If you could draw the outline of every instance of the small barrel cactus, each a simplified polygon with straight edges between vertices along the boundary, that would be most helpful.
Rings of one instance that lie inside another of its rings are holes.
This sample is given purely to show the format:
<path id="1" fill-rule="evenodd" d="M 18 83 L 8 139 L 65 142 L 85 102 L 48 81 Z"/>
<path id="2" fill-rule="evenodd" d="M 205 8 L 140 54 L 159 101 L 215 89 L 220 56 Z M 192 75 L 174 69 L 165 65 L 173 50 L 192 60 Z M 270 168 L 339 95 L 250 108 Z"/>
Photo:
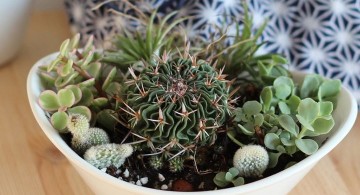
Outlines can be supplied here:
<path id="1" fill-rule="evenodd" d="M 126 107 L 122 110 L 127 113 L 130 127 L 135 134 L 145 138 L 153 144 L 152 151 L 156 148 L 165 151 L 176 153 L 191 145 L 209 145 L 213 143 L 216 138 L 216 129 L 225 122 L 225 118 L 228 112 L 228 89 L 226 83 L 225 76 L 218 72 L 208 63 L 202 60 L 197 61 L 190 57 L 167 60 L 160 59 L 153 64 L 147 65 L 145 69 L 137 76 L 131 68 L 129 70 L 133 78 L 126 82 L 128 86 L 124 94 L 127 94 L 124 101 Z M 147 148 L 149 144 L 143 144 Z"/>
<path id="2" fill-rule="evenodd" d="M 102 144 L 104 145 L 100 145 L 94 146 L 87 150 L 84 155 L 84 159 L 91 164 L 96 167 L 100 169 L 106 168 L 112 165 L 118 168 L 124 163 L 126 158 L 130 156 L 133 152 L 133 148 L 131 145 L 127 144 Z"/>
<path id="3" fill-rule="evenodd" d="M 169 161 L 169 170 L 172 172 L 179 172 L 183 170 L 184 168 L 184 159 L 181 157 L 178 156 L 170 160 Z"/>
<path id="4" fill-rule="evenodd" d="M 164 162 L 161 156 L 151 156 L 149 162 L 150 166 L 156 170 L 163 168 L 164 164 Z"/>
<path id="5" fill-rule="evenodd" d="M 245 177 L 260 177 L 266 169 L 269 163 L 269 156 L 267 152 L 262 146 L 258 145 L 246 145 L 248 146 L 244 146 L 236 151 L 234 155 L 233 162 L 234 167 L 238 169 L 239 171 L 239 175 Z"/>

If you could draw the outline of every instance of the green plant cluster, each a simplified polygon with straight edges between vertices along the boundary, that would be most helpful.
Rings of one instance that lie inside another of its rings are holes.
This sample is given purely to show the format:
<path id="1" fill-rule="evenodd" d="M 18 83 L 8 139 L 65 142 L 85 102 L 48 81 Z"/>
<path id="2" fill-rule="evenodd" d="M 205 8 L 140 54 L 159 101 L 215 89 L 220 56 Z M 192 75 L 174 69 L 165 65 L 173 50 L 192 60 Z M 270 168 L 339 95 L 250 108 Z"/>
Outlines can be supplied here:
<path id="1" fill-rule="evenodd" d="M 56 58 L 50 64 L 40 67 L 39 71 L 39 75 L 45 89 L 39 96 L 39 104 L 43 109 L 51 114 L 51 122 L 55 129 L 63 133 L 68 132 L 67 125 L 70 119 L 69 115 L 74 114 L 80 114 L 85 116 L 94 123 L 95 122 L 111 121 L 110 116 L 104 110 L 110 108 L 110 101 L 112 96 L 120 91 L 120 83 L 114 79 L 117 77 L 117 69 L 100 62 L 102 58 L 101 54 L 94 49 L 93 42 L 93 38 L 90 38 L 84 48 L 80 49 L 78 45 L 80 37 L 78 33 L 72 39 L 68 39 L 63 42 Z"/>
<path id="2" fill-rule="evenodd" d="M 334 125 L 334 120 L 331 114 L 334 108 L 334 103 L 336 103 L 336 98 L 340 91 L 340 81 L 336 80 L 326 79 L 318 75 L 307 75 L 300 86 L 296 86 L 291 78 L 282 76 L 275 79 L 273 85 L 264 87 L 260 95 L 260 101 L 246 101 L 242 107 L 236 108 L 233 114 L 237 129 L 228 132 L 229 137 L 237 143 L 243 145 L 236 137 L 248 137 L 249 142 L 255 142 L 260 144 L 264 144 L 270 153 L 270 167 L 276 166 L 278 158 L 282 154 L 292 155 L 297 152 L 300 151 L 307 155 L 313 154 L 319 148 L 319 144 L 315 138 L 320 135 L 327 134 L 331 130 Z"/>
<path id="3" fill-rule="evenodd" d="M 276 54 L 256 55 L 256 51 L 264 44 L 257 41 L 264 28 L 265 24 L 255 34 L 251 34 L 252 20 L 245 5 L 244 28 L 233 36 L 229 36 L 220 29 L 217 35 L 213 35 L 211 43 L 195 40 L 189 40 L 177 30 L 180 22 L 186 19 L 173 20 L 174 13 L 158 19 L 155 13 L 139 23 L 144 24 L 144 31 L 116 36 L 114 43 L 114 49 L 102 51 L 95 50 L 92 37 L 83 48 L 78 48 L 79 34 L 63 42 L 56 59 L 39 69 L 39 75 L 45 90 L 39 95 L 39 105 L 50 114 L 51 124 L 61 133 L 72 133 L 73 138 L 72 145 L 79 153 L 85 153 L 85 159 L 98 168 L 105 168 L 111 165 L 120 167 L 133 152 L 137 155 L 134 159 L 140 158 L 145 161 L 145 167 L 149 166 L 156 170 L 167 168 L 170 172 L 179 172 L 184 170 L 185 163 L 194 162 L 197 171 L 196 154 L 198 148 L 211 147 L 217 144 L 219 135 L 226 137 L 245 150 L 250 145 L 259 145 L 263 150 L 253 150 L 226 159 L 235 163 L 226 173 L 220 170 L 213 180 L 220 188 L 232 184 L 236 186 L 244 184 L 246 177 L 260 177 L 266 168 L 272 168 L 277 165 L 280 154 L 293 155 L 298 152 L 309 155 L 317 151 L 321 144 L 317 140 L 318 136 L 329 133 L 334 124 L 332 114 L 340 89 L 340 81 L 327 79 L 317 75 L 309 75 L 300 83 L 294 83 L 290 73 L 281 65 L 287 63 L 284 58 Z M 248 84 L 255 85 L 254 91 L 260 94 L 250 98 L 243 87 Z M 121 156 L 127 147 L 129 152 L 125 156 Z M 100 126 L 104 131 L 93 127 Z M 228 147 L 220 145 L 223 149 Z"/>

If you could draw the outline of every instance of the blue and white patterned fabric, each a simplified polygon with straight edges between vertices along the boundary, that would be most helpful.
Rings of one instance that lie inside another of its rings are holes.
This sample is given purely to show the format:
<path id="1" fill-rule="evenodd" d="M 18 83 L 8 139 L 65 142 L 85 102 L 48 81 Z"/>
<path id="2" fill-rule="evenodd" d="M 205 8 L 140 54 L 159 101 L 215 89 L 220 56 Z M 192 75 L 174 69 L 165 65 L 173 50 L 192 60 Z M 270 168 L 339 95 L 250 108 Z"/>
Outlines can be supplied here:
<path id="1" fill-rule="evenodd" d="M 344 85 L 352 91 L 360 105 L 360 0 L 247 0 L 249 10 L 252 15 L 255 31 L 265 20 L 269 20 L 261 39 L 268 42 L 260 49 L 259 53 L 272 52 L 281 53 L 289 59 L 290 63 L 289 68 L 318 73 L 327 77 L 341 79 Z M 197 37 L 208 38 L 215 30 L 214 26 L 221 26 L 228 29 L 229 34 L 234 33 L 236 25 L 230 22 L 235 19 L 241 25 L 243 10 L 240 0 L 144 0 L 140 1 L 133 1 L 137 7 L 145 12 L 158 7 L 159 14 L 163 14 L 178 10 L 176 17 L 187 16 L 193 16 L 181 25 L 190 37 Z M 125 29 L 129 31 L 134 30 L 138 25 L 136 21 L 108 11 L 111 8 L 122 12 L 131 13 L 131 8 L 125 3 L 121 1 L 109 3 L 99 9 L 91 10 L 102 0 L 65 0 L 65 5 L 67 9 L 73 32 L 80 32 L 85 38 L 91 34 L 95 36 L 98 44 L 106 47 L 111 37 L 116 33 L 120 33 Z"/>

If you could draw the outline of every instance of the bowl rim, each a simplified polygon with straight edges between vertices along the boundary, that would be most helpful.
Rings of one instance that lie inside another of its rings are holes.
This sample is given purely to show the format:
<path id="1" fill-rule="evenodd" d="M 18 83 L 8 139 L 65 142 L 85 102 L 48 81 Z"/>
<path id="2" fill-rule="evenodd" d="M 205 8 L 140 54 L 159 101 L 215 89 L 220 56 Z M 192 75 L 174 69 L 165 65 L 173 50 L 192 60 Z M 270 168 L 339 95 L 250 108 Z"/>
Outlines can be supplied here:
<path id="1" fill-rule="evenodd" d="M 89 173 L 93 176 L 119 188 L 125 188 L 129 191 L 147 193 L 145 194 L 163 195 L 171 193 L 182 194 L 193 194 L 214 195 L 220 193 L 243 193 L 250 192 L 256 189 L 264 188 L 284 179 L 287 175 L 292 175 L 301 171 L 305 167 L 309 167 L 318 161 L 333 149 L 337 145 L 340 143 L 349 132 L 354 124 L 357 116 L 357 104 L 355 99 L 348 89 L 343 86 L 341 88 L 341 95 L 349 100 L 350 110 L 346 113 L 342 113 L 348 119 L 339 125 L 339 129 L 320 147 L 318 151 L 292 166 L 282 171 L 262 179 L 242 186 L 232 187 L 224 189 L 210 191 L 192 192 L 180 192 L 166 191 L 139 186 L 118 179 L 101 171 L 88 163 L 70 148 L 61 137 L 57 131 L 53 128 L 40 107 L 37 100 L 37 96 L 34 91 L 36 88 L 40 90 L 38 83 L 39 79 L 37 75 L 37 68 L 50 60 L 55 58 L 58 53 L 57 51 L 42 58 L 35 63 L 30 70 L 27 79 L 27 93 L 30 106 L 33 114 L 37 122 L 50 141 L 65 155 L 67 159 L 73 163 L 79 168 Z M 292 71 L 293 74 L 299 76 L 305 76 L 307 73 L 296 71 Z"/>

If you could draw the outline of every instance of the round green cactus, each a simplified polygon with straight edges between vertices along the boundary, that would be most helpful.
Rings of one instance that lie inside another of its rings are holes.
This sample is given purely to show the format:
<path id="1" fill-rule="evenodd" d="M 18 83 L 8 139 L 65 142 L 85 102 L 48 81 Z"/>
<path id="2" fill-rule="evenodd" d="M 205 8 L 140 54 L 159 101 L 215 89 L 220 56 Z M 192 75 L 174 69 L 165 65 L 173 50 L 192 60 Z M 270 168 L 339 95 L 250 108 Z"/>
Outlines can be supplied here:
<path id="1" fill-rule="evenodd" d="M 244 146 L 236 151 L 234 155 L 233 162 L 234 167 L 238 169 L 239 170 L 239 174 L 240 176 L 249 177 L 260 177 L 266 169 L 269 163 L 269 156 L 267 152 L 262 146 L 258 145 L 246 145 L 248 146 Z"/>
<path id="2" fill-rule="evenodd" d="M 180 58 L 168 61 L 164 60 L 159 60 L 148 66 L 137 76 L 131 68 L 129 69 L 132 79 L 125 82 L 128 86 L 125 92 L 128 96 L 124 98 L 124 103 L 126 107 L 122 110 L 127 113 L 130 127 L 134 133 L 147 139 L 148 143 L 143 145 L 146 147 L 151 146 L 153 153 L 156 148 L 164 151 L 179 152 L 192 145 L 209 145 L 213 143 L 216 138 L 216 131 L 224 122 L 229 110 L 228 101 L 229 92 L 223 75 L 217 71 L 208 63 L 202 60 L 197 61 L 192 57 L 187 58 Z"/>
<path id="3" fill-rule="evenodd" d="M 131 145 L 127 144 L 104 144 L 102 145 L 94 146 L 87 150 L 85 154 L 84 155 L 84 159 L 94 166 L 100 169 L 106 168 L 112 165 L 118 168 L 124 163 L 126 158 L 130 156 L 133 152 L 133 148 Z"/>

